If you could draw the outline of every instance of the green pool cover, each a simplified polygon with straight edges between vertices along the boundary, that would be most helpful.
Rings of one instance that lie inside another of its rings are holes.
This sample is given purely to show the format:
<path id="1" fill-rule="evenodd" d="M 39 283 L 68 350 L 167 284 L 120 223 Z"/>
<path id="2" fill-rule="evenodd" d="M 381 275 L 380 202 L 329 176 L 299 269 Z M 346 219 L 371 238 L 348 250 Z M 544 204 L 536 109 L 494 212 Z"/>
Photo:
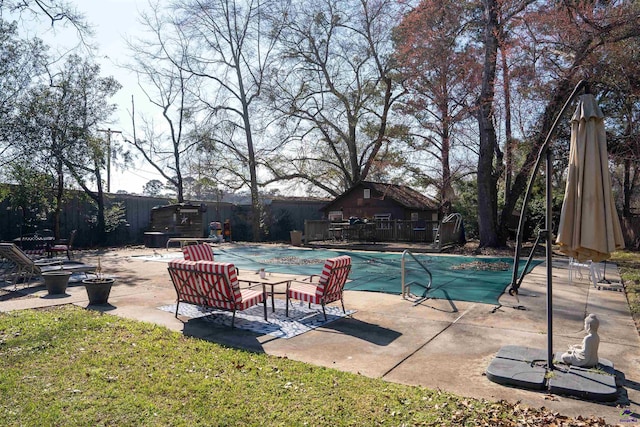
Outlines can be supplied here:
<path id="1" fill-rule="evenodd" d="M 325 259 L 341 255 L 348 255 L 352 257 L 352 269 L 345 289 L 351 290 L 380 292 L 401 295 L 401 254 L 397 253 L 297 249 L 284 247 L 274 247 L 243 245 L 234 245 L 214 248 L 216 261 L 231 262 L 241 269 L 258 271 L 262 267 L 268 272 L 305 275 L 320 274 Z M 496 304 L 500 296 L 511 281 L 513 258 L 494 258 L 422 254 L 413 254 L 417 259 L 431 271 L 433 278 L 431 289 L 424 295 L 430 298 Z M 428 280 L 426 273 L 411 257 L 406 257 L 406 281 L 426 284 Z M 421 288 L 415 287 L 411 290 L 417 294 L 423 294 Z M 530 266 L 528 272 L 542 261 L 533 261 Z M 526 260 L 521 260 L 519 270 L 523 269 Z"/>

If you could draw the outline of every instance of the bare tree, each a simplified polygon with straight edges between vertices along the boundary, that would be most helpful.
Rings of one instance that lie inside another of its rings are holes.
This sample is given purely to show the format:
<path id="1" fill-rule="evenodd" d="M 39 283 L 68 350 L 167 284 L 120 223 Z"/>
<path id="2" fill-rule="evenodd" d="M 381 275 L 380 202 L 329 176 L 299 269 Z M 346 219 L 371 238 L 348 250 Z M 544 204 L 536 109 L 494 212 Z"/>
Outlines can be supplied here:
<path id="1" fill-rule="evenodd" d="M 453 181 L 456 175 L 452 171 L 451 159 L 456 150 L 464 148 L 460 131 L 461 124 L 471 118 L 478 85 L 480 71 L 477 48 L 467 29 L 472 18 L 472 3 L 458 0 L 447 1 L 423 0 L 417 7 L 405 16 L 396 30 L 396 54 L 404 84 L 408 90 L 407 97 L 401 101 L 401 111 L 411 118 L 413 123 L 409 147 L 418 153 L 424 152 L 438 163 L 439 169 L 435 178 L 422 168 L 415 168 L 416 175 L 427 178 L 437 189 L 442 212 L 447 213 L 454 199 Z"/>
<path id="2" fill-rule="evenodd" d="M 540 4 L 523 15 L 517 38 L 522 50 L 527 52 L 532 71 L 526 90 L 539 100 L 541 114 L 537 115 L 534 129 L 529 131 L 527 149 L 524 153 L 520 153 L 523 159 L 520 169 L 514 177 L 512 187 L 508 193 L 500 217 L 500 224 L 496 231 L 497 244 L 505 243 L 508 219 L 524 192 L 541 147 L 557 116 L 572 90 L 580 79 L 590 78 L 595 82 L 612 72 L 611 66 L 616 66 L 616 61 L 612 61 L 611 51 L 627 40 L 640 36 L 640 27 L 636 24 L 640 18 L 640 10 L 636 2 L 616 2 L 596 5 L 588 2 L 574 4 L 564 3 L 560 4 Z"/>
<path id="3" fill-rule="evenodd" d="M 142 117 L 143 136 L 139 136 L 137 129 L 135 107 L 133 96 L 131 113 L 133 133 L 132 139 L 126 139 L 148 163 L 175 188 L 178 202 L 184 202 L 184 170 L 187 166 L 185 161 L 197 143 L 188 137 L 189 126 L 193 124 L 193 119 L 196 108 L 196 100 L 192 93 L 197 91 L 197 82 L 195 77 L 185 69 L 187 63 L 186 54 L 187 43 L 182 37 L 181 31 L 169 15 L 161 14 L 159 2 L 151 6 L 151 11 L 141 15 L 140 22 L 147 31 L 149 36 L 129 41 L 128 45 L 133 61 L 126 66 L 137 74 L 139 83 L 149 103 L 161 112 L 162 123 L 158 124 L 148 117 Z"/>
<path id="4" fill-rule="evenodd" d="M 258 156 L 261 132 L 257 103 L 262 91 L 266 72 L 273 59 L 273 48 L 279 32 L 267 18 L 272 6 L 279 2 L 272 0 L 180 0 L 175 2 L 173 10 L 176 25 L 182 30 L 184 40 L 189 41 L 185 51 L 188 61 L 180 67 L 201 79 L 201 89 L 197 94 L 207 113 L 206 119 L 197 131 L 200 146 L 216 164 L 211 169 L 217 170 L 226 184 L 232 188 L 248 187 L 251 194 L 253 240 L 259 240 L 263 210 L 259 195 Z"/>
<path id="5" fill-rule="evenodd" d="M 282 5 L 281 61 L 282 66 L 272 74 L 270 96 L 275 107 L 280 114 L 279 121 L 281 139 L 287 142 L 287 149 L 277 153 L 268 165 L 275 179 L 296 179 L 305 181 L 331 194 L 336 195 L 367 177 L 376 166 L 392 158 L 391 139 L 399 131 L 390 124 L 391 107 L 404 92 L 394 80 L 394 64 L 392 60 L 391 30 L 399 20 L 404 6 L 398 2 L 387 0 L 373 2 L 364 0 L 292 0 Z"/>
<path id="6" fill-rule="evenodd" d="M 612 176 L 617 182 L 622 199 L 620 204 L 623 217 L 633 217 L 634 200 L 638 201 L 640 178 L 640 126 L 638 126 L 638 117 L 640 117 L 640 64 L 636 61 L 629 61 L 629 57 L 638 57 L 640 53 L 640 40 L 636 38 L 631 38 L 608 49 L 607 56 L 612 62 L 605 64 L 599 62 L 596 66 L 595 75 L 600 76 L 598 80 L 602 95 L 600 100 L 603 108 L 607 113 L 608 144 L 612 159 L 618 166 L 618 171 Z M 604 69 L 599 68 L 604 65 Z"/>
<path id="7" fill-rule="evenodd" d="M 34 17 L 38 19 L 45 17 L 54 26 L 57 22 L 68 23 L 72 25 L 81 32 L 86 32 L 89 28 L 85 21 L 84 14 L 78 11 L 73 3 L 65 0 L 2 0 L 0 3 L 0 16 L 5 11 L 12 13 L 17 13 L 26 18 Z"/>

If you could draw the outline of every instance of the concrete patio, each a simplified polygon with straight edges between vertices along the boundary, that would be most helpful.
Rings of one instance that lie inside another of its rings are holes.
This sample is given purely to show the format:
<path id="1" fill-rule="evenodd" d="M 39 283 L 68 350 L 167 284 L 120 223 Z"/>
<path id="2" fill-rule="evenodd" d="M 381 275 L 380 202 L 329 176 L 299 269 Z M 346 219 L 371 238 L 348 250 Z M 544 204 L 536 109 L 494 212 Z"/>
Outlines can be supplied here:
<path id="1" fill-rule="evenodd" d="M 640 338 L 634 325 L 624 293 L 594 288 L 585 278 L 569 284 L 566 260 L 556 256 L 553 270 L 554 292 L 554 351 L 562 351 L 572 344 L 579 344 L 584 335 L 583 320 L 586 313 L 596 313 L 600 320 L 600 356 L 613 362 L 622 383 L 619 400 L 611 404 L 595 403 L 567 397 L 501 386 L 488 380 L 484 372 L 502 345 L 517 345 L 546 349 L 546 279 L 544 262 L 525 278 L 521 288 L 519 302 L 507 294 L 500 298 L 501 306 L 431 299 L 416 306 L 398 296 L 378 293 L 348 291 L 345 295 L 346 308 L 358 310 L 352 316 L 338 320 L 323 327 L 289 339 L 281 339 L 266 335 L 261 336 L 242 330 L 216 327 L 201 320 L 175 317 L 172 313 L 159 310 L 159 306 L 174 303 L 176 295 L 168 275 L 166 263 L 141 260 L 133 255 L 152 255 L 155 250 L 141 247 L 102 251 L 100 258 L 104 272 L 118 277 L 109 299 L 110 305 L 90 308 L 127 318 L 155 323 L 185 334 L 218 343 L 400 383 L 439 389 L 464 396 L 494 400 L 521 401 L 525 406 L 543 407 L 571 416 L 599 416 L 613 424 L 640 425 Z M 13 293 L 0 299 L 0 312 L 65 304 L 87 307 L 87 297 L 83 286 L 70 284 L 65 295 L 49 296 L 43 286 L 24 289 L 23 296 Z M 87 251 L 78 254 L 83 261 L 95 263 L 99 253 Z M 619 281 L 618 270 L 609 263 L 605 274 L 609 280 Z M 156 252 L 161 255 L 167 252 L 163 249 Z"/>

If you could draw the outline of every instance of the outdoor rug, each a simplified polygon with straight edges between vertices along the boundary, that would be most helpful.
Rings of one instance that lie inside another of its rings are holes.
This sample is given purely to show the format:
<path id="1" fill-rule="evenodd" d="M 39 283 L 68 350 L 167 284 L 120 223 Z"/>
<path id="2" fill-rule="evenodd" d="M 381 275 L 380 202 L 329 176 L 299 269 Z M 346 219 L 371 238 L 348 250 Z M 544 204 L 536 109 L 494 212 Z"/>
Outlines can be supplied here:
<path id="1" fill-rule="evenodd" d="M 356 310 L 347 310 L 346 314 L 342 311 L 342 307 L 326 306 L 327 321 L 324 320 L 321 306 L 312 304 L 310 310 L 307 303 L 295 302 L 289 309 L 289 318 L 285 314 L 285 300 L 275 299 L 275 312 L 272 312 L 270 304 L 268 304 L 267 321 L 264 320 L 264 310 L 262 305 L 257 305 L 245 310 L 236 312 L 234 327 L 254 332 L 258 334 L 267 334 L 275 337 L 287 339 L 326 325 L 343 317 L 353 314 Z M 231 328 L 232 313 L 215 309 L 206 308 L 186 303 L 180 303 L 178 314 L 192 318 L 201 318 L 218 326 Z M 157 307 L 164 311 L 175 313 L 176 304 Z"/>

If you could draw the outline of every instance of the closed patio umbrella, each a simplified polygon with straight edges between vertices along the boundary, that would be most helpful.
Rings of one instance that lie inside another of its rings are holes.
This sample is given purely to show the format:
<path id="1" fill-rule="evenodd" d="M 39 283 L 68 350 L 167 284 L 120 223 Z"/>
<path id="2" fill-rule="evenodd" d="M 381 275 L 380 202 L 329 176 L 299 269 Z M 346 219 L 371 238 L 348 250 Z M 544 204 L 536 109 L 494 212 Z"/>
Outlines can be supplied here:
<path id="1" fill-rule="evenodd" d="M 581 261 L 589 260 L 599 262 L 608 259 L 613 251 L 624 248 L 624 241 L 613 197 L 608 162 L 604 116 L 592 94 L 585 94 L 580 97 L 578 105 L 571 121 L 571 138 L 567 181 L 556 242 L 560 252 Z"/>

